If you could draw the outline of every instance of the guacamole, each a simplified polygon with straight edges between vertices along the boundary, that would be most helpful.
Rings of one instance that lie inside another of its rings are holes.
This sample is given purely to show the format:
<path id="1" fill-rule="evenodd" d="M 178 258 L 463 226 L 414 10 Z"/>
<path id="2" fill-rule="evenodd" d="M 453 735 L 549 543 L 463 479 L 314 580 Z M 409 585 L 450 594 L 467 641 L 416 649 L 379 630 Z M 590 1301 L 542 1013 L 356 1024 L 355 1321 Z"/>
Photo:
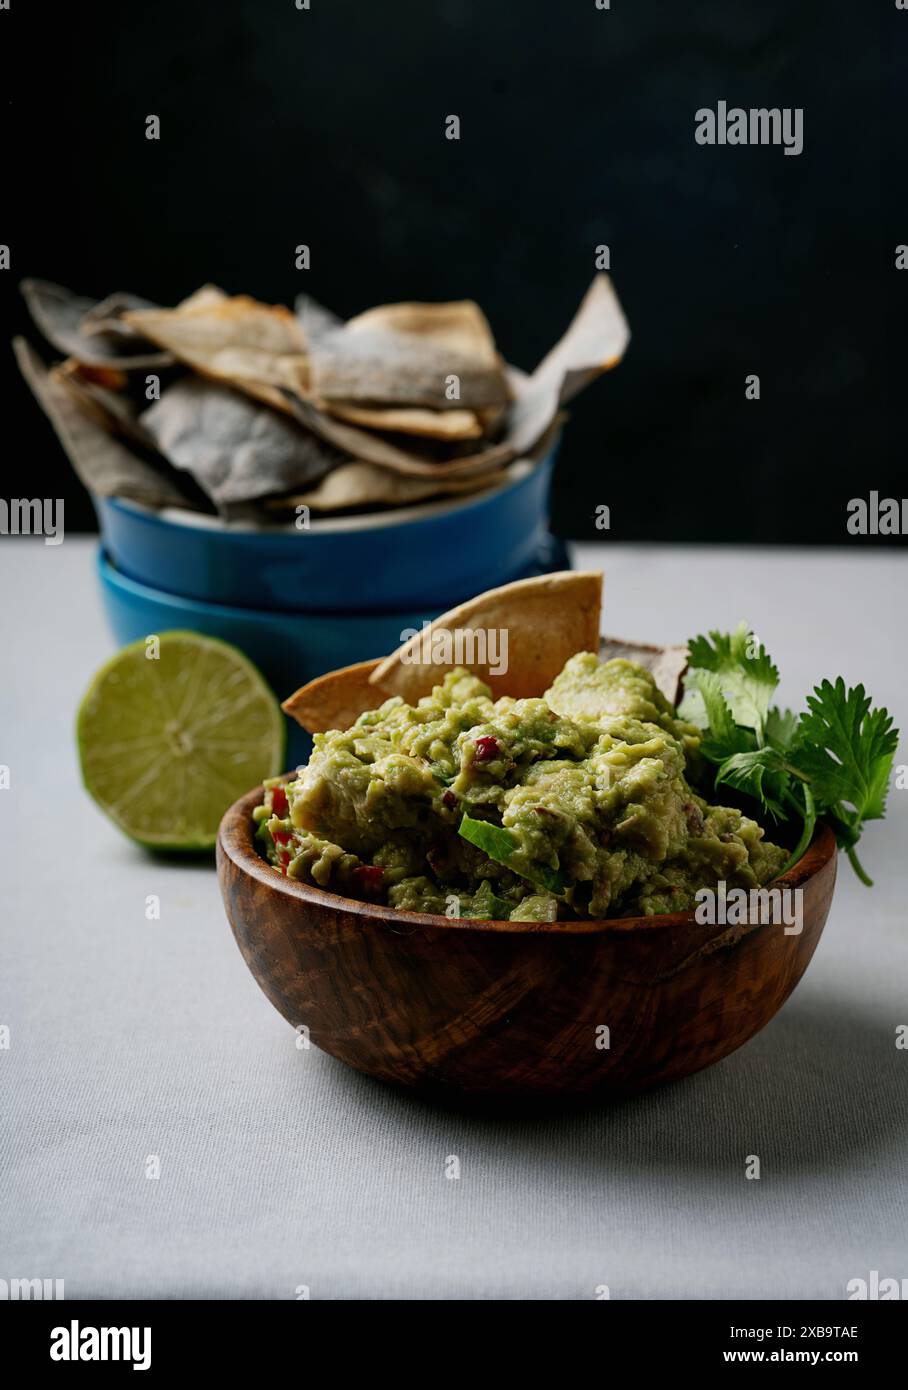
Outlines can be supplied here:
<path id="1" fill-rule="evenodd" d="M 358 718 L 349 730 L 315 734 L 312 758 L 291 783 L 267 782 L 264 801 L 255 814 L 267 858 L 279 872 L 340 894 L 412 911 L 527 921 L 645 915 L 691 908 L 696 890 L 719 882 L 747 889 L 760 886 L 779 874 L 788 852 L 764 840 L 762 827 L 735 809 L 709 805 L 689 784 L 697 766 L 700 731 L 679 718 L 646 669 L 622 658 L 601 663 L 591 652 L 573 656 L 542 698 L 492 700 L 488 687 L 464 670 L 450 671 L 432 693 L 411 706 L 397 696 Z"/>

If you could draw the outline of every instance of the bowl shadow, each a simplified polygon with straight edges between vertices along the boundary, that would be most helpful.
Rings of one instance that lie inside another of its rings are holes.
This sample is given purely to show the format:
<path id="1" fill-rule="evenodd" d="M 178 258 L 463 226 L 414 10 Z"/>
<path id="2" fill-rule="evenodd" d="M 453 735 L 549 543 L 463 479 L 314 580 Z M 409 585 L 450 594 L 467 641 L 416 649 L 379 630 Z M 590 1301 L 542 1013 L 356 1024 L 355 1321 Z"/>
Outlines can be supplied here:
<path id="1" fill-rule="evenodd" d="M 504 1150 L 513 1162 L 594 1165 L 600 1177 L 623 1174 L 684 1175 L 686 1182 L 714 1184 L 717 1176 L 741 1173 L 748 1154 L 759 1154 L 765 1175 L 795 1177 L 845 1171 L 865 1161 L 899 1134 L 908 1142 L 908 1112 L 904 1105 L 904 1067 L 878 1015 L 852 1000 L 802 988 L 763 1031 L 728 1058 L 688 1078 L 620 1101 L 581 1097 L 564 1101 L 493 1100 L 456 1093 L 425 1093 L 388 1085 L 324 1056 L 331 1071 L 332 1104 L 376 1105 L 391 1113 L 394 1123 L 420 1127 L 446 1115 L 457 1143 Z"/>

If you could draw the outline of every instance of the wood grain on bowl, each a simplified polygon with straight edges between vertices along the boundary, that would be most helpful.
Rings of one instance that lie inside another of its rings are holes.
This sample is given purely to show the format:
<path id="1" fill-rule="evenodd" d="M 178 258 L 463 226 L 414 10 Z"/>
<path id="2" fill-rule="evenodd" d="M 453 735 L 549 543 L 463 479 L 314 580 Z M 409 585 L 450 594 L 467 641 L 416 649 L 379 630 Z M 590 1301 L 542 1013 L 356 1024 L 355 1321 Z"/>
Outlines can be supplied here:
<path id="1" fill-rule="evenodd" d="M 360 903 L 282 877 L 259 856 L 251 813 L 262 797 L 259 788 L 236 803 L 223 819 L 218 840 L 218 873 L 227 913 L 243 957 L 262 990 L 291 1025 L 307 1025 L 313 1043 L 353 1067 L 389 1082 L 502 1096 L 621 1095 L 686 1076 L 726 1057 L 765 1026 L 792 992 L 810 961 L 827 916 L 836 875 L 836 843 L 831 829 L 821 826 L 803 859 L 777 885 L 803 890 L 803 931 L 788 936 L 781 925 L 730 927 L 696 924 L 692 912 L 642 918 L 550 923 L 459 921 Z"/>

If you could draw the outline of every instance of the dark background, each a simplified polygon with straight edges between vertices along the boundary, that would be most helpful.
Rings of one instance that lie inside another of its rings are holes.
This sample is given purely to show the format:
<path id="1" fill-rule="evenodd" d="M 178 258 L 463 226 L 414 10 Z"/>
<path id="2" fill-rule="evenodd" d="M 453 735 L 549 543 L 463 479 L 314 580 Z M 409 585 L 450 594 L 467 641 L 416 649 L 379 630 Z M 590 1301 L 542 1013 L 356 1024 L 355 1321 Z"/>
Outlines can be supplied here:
<path id="1" fill-rule="evenodd" d="M 898 52 L 908 44 L 908 17 L 889 0 L 826 4 L 781 0 L 616 0 L 606 13 L 591 0 L 372 0 L 312 0 L 309 12 L 286 0 L 157 0 L 152 5 L 14 3 L 0 18 L 5 206 L 0 214 L 0 241 L 11 245 L 12 269 L 0 277 L 4 326 L 31 334 L 15 286 L 24 275 L 44 276 L 96 296 L 126 288 L 171 305 L 207 280 L 278 303 L 305 289 L 343 315 L 393 299 L 476 298 L 487 312 L 505 356 L 528 370 L 563 331 L 593 273 L 596 244 L 610 245 L 613 277 L 634 332 L 626 362 L 577 399 L 556 472 L 554 527 L 565 536 L 594 536 L 595 505 L 610 504 L 613 537 L 845 543 L 845 502 L 870 491 L 902 496 L 904 442 L 894 414 L 901 399 L 906 276 L 893 269 L 896 243 L 908 241 Z M 21 381 L 4 343 L 0 407 L 17 446 L 3 492 L 65 496 L 70 529 L 93 526 L 92 508 Z M 803 106 L 805 150 L 797 159 L 776 148 L 702 148 L 694 142 L 694 112 L 724 99 L 734 106 Z M 309 273 L 294 269 L 294 246 L 305 241 L 313 254 Z M 763 399 L 745 401 L 744 377 L 759 373 Z M 461 143 L 444 139 L 445 116 L 461 116 Z M 161 117 L 162 140 L 145 140 L 145 116 Z"/>

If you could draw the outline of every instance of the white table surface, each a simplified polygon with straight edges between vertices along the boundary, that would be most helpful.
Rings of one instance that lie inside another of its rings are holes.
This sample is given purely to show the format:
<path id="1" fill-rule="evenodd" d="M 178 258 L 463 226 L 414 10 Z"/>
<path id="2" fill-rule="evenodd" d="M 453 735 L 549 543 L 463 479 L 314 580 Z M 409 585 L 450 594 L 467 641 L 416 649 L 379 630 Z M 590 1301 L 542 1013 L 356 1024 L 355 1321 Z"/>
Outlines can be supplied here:
<path id="1" fill-rule="evenodd" d="M 614 1298 L 843 1298 L 853 1277 L 908 1275 L 908 1051 L 895 1050 L 895 1027 L 908 1023 L 908 916 L 905 905 L 908 791 L 891 793 L 889 818 L 868 832 L 861 853 L 878 886 L 865 890 L 843 860 L 833 908 L 814 961 L 792 1000 L 762 1034 L 722 1064 L 687 1081 L 615 1107 L 504 1120 L 433 1106 L 358 1075 L 316 1050 L 296 1050 L 294 1033 L 261 995 L 232 941 L 212 868 L 158 863 L 121 837 L 80 788 L 72 736 L 76 704 L 93 671 L 113 649 L 96 594 L 90 539 L 75 537 L 54 548 L 32 540 L 0 539 L 1 761 L 11 766 L 12 786 L 0 794 L 0 1022 L 10 1028 L 10 1047 L 0 1051 L 0 1278 L 64 1278 L 67 1297 L 295 1297 L 301 1285 L 315 1298 L 593 1298 L 604 1283 Z M 604 546 L 577 546 L 576 563 L 606 570 L 605 627 L 613 635 L 668 642 L 748 617 L 783 668 L 783 696 L 796 703 L 823 674 L 860 681 L 908 727 L 905 553 Z M 161 921 L 145 921 L 145 897 L 160 895 Z M 743 1176 L 750 1153 L 761 1158 L 760 1181 Z M 446 1180 L 445 1159 L 459 1156 L 461 1180 Z M 146 1158 L 160 1156 L 160 1179 L 146 1178 Z"/>

